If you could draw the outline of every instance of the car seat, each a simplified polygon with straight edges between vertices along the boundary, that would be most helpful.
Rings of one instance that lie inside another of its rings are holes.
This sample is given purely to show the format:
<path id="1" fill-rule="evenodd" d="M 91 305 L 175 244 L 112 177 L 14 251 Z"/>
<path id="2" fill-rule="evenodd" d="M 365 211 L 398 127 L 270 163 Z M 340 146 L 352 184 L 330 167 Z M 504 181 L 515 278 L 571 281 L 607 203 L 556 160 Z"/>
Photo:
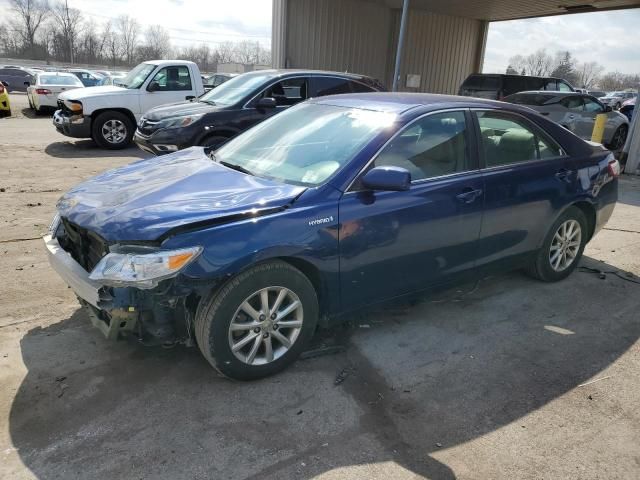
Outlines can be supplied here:
<path id="1" fill-rule="evenodd" d="M 494 164 L 505 164 L 521 162 L 534 159 L 536 158 L 535 137 L 532 133 L 526 130 L 517 128 L 507 129 L 500 139 L 498 146 L 498 156 L 493 158 L 499 161 Z M 491 166 L 491 159 L 487 158 L 488 165 Z"/>

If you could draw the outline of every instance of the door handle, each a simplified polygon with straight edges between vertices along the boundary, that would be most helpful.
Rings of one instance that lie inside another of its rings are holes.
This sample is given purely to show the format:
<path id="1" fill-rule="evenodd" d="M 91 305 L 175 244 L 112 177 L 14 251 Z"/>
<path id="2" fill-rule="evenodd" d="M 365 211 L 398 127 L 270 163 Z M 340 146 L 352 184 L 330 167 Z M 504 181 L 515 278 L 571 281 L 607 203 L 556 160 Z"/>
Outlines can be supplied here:
<path id="1" fill-rule="evenodd" d="M 572 172 L 569 170 L 562 168 L 555 175 L 555 176 L 558 180 L 563 181 L 567 183 L 570 183 L 571 179 L 570 179 Z"/>
<path id="2" fill-rule="evenodd" d="M 464 189 L 462 193 L 455 196 L 460 201 L 467 204 L 472 203 L 479 197 L 482 195 L 483 191 L 480 189 L 474 189 L 470 187 Z"/>

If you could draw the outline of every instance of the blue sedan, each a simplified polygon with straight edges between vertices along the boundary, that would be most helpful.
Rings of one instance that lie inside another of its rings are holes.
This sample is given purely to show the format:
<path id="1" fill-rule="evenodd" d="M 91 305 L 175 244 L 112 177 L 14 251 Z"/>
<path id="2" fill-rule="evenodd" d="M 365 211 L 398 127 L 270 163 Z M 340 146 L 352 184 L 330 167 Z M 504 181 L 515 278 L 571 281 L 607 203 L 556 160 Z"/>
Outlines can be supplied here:
<path id="1" fill-rule="evenodd" d="M 317 327 L 354 310 L 500 270 L 523 268 L 544 282 L 564 280 L 576 268 L 586 244 L 610 218 L 617 199 L 619 163 L 600 145 L 588 143 L 526 107 L 479 99 L 437 95 L 373 93 L 326 97 L 304 102 L 256 126 L 215 151 L 197 147 L 112 170 L 80 184 L 59 199 L 57 215 L 45 240 L 51 264 L 75 291 L 93 323 L 111 340 L 132 333 L 147 342 L 196 342 L 206 359 L 223 374 L 236 379 L 256 379 L 282 370 L 302 352 Z"/>

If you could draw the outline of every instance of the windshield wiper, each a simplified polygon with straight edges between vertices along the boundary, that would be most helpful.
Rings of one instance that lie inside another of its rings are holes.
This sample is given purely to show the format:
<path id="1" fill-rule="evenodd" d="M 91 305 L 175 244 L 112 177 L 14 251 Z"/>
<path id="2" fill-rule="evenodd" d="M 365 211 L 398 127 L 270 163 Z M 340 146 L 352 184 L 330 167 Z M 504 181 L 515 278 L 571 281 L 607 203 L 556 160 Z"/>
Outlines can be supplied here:
<path id="1" fill-rule="evenodd" d="M 232 169 L 240 172 L 243 173 L 254 176 L 254 173 L 239 165 L 224 161 L 220 160 L 219 159 L 218 163 Z"/>

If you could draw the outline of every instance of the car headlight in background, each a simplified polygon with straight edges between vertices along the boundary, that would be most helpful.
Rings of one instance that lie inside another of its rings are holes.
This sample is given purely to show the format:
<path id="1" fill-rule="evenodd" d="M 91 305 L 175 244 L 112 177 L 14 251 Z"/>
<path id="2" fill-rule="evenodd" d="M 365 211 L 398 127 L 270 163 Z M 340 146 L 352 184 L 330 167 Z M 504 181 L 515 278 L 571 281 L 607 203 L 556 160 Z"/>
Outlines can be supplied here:
<path id="1" fill-rule="evenodd" d="M 154 250 L 132 247 L 121 247 L 122 251 L 114 251 L 103 257 L 90 274 L 89 278 L 104 285 L 116 287 L 134 287 L 142 289 L 152 289 L 161 281 L 175 276 L 202 252 L 202 247 L 196 247 L 173 250 Z"/>
<path id="2" fill-rule="evenodd" d="M 157 128 L 167 128 L 184 127 L 189 125 L 199 120 L 204 114 L 194 114 L 192 115 L 182 116 L 170 119 L 162 120 L 157 124 Z"/>

